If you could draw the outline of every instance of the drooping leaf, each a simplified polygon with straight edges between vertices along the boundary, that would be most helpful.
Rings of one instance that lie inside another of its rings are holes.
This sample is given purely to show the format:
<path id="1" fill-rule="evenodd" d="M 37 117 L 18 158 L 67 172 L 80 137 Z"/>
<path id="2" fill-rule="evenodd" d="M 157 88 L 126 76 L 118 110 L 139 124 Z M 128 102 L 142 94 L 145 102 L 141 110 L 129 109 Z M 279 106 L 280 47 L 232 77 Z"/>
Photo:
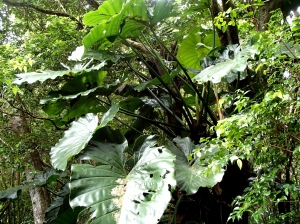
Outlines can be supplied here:
<path id="1" fill-rule="evenodd" d="M 89 145 L 84 151 L 80 158 L 87 160 L 92 159 L 99 164 L 96 166 L 85 164 L 72 165 L 71 188 L 71 207 L 81 206 L 85 206 L 91 214 L 89 223 L 152 223 L 157 223 L 168 203 L 171 198 L 169 186 L 175 186 L 174 173 L 174 157 L 165 147 L 151 148 L 153 144 L 143 143 L 142 140 L 137 144 L 136 153 L 143 152 L 138 161 L 129 174 L 125 166 L 126 160 L 124 152 L 127 147 L 127 142 L 120 132 L 111 130 L 108 126 L 100 129 L 96 132 Z"/>
<path id="2" fill-rule="evenodd" d="M 114 92 L 117 87 L 117 84 L 106 84 L 108 85 L 104 85 L 90 89 L 87 90 L 82 92 L 72 93 L 64 91 L 65 92 L 60 91 L 52 92 L 50 92 L 48 96 L 40 100 L 40 104 L 44 104 L 48 102 L 52 102 L 60 100 L 60 99 L 69 100 L 77 98 L 79 96 L 88 96 L 89 94 L 102 95 L 107 96 Z"/>
<path id="3" fill-rule="evenodd" d="M 62 100 L 58 100 L 55 102 L 51 102 L 47 104 L 44 105 L 42 109 L 47 113 L 49 117 L 55 117 L 59 115 L 66 107 L 66 103 Z"/>
<path id="4" fill-rule="evenodd" d="M 65 93 L 66 94 L 61 94 L 62 92 L 60 91 L 54 92 L 50 92 L 48 96 L 47 97 L 40 100 L 40 104 L 44 104 L 48 102 L 53 102 L 58 101 L 62 99 L 68 100 L 77 98 L 79 96 L 86 96 L 90 94 L 91 93 L 95 92 L 98 88 L 99 87 L 94 87 L 96 88 L 91 89 L 81 92 L 75 93 L 77 94 L 71 94 L 67 92 L 63 92 Z M 69 94 L 67 96 L 66 93 Z"/>
<path id="5" fill-rule="evenodd" d="M 74 77 L 64 84 L 62 88 L 61 87 L 61 91 L 63 91 L 71 93 L 76 93 L 80 92 L 85 91 L 94 87 L 97 87 L 102 85 L 107 74 L 107 71 L 92 71 L 88 72 L 85 72 L 81 74 Z"/>
<path id="6" fill-rule="evenodd" d="M 98 117 L 93 114 L 87 114 L 84 118 L 80 118 L 76 121 L 72 122 L 70 129 L 65 132 L 64 135 L 55 146 L 51 148 L 51 152 L 50 153 L 52 165 L 56 168 L 61 170 L 65 170 L 69 158 L 79 153 L 87 144 L 91 138 L 98 124 Z"/>
<path id="7" fill-rule="evenodd" d="M 54 199 L 50 206 L 48 207 L 46 211 L 46 215 L 44 224 L 73 224 L 77 222 L 77 219 L 78 215 L 83 209 L 82 207 L 78 207 L 73 210 L 70 206 L 69 202 L 69 198 L 70 192 L 68 185 L 65 185 L 61 191 L 57 193 L 58 196 Z"/>
<path id="8" fill-rule="evenodd" d="M 134 153 L 134 164 L 136 164 L 142 156 L 146 148 L 155 146 L 158 139 L 158 137 L 153 135 L 149 136 L 150 135 L 144 135 L 142 136 L 141 136 L 135 141 L 132 152 Z"/>
<path id="9" fill-rule="evenodd" d="M 197 192 L 200 187 L 213 187 L 214 185 L 222 180 L 224 174 L 224 170 L 220 164 L 214 168 L 208 165 L 202 161 L 202 157 L 198 158 L 194 158 L 194 162 L 191 166 L 188 159 L 188 153 L 195 147 L 188 137 L 181 139 L 175 139 L 175 142 L 177 142 L 177 148 L 173 143 L 169 142 L 168 146 L 171 151 L 176 157 L 175 166 L 176 170 L 176 174 L 175 178 L 180 189 L 185 191 L 189 194 L 193 194 Z M 210 148 L 212 149 L 207 149 L 209 154 L 212 150 L 212 154 L 217 153 L 219 148 Z M 203 158 L 211 156 L 204 153 Z"/>
<path id="10" fill-rule="evenodd" d="M 100 124 L 100 127 L 102 127 L 106 126 L 108 122 L 109 122 L 114 118 L 116 114 L 119 110 L 119 108 L 118 103 L 113 102 L 110 109 L 102 116 Z"/>
<path id="11" fill-rule="evenodd" d="M 19 85 L 25 82 L 29 83 L 29 84 L 33 83 L 37 81 L 43 82 L 48 79 L 53 79 L 66 75 L 72 76 L 76 73 L 80 73 L 80 72 L 84 71 L 88 72 L 94 70 L 98 70 L 103 67 L 104 67 L 105 63 L 106 62 L 103 62 L 98 65 L 87 69 L 88 68 L 83 67 L 79 68 L 75 68 L 71 70 L 61 71 L 48 71 L 36 72 L 32 72 L 16 74 L 16 79 L 14 79 L 13 84 Z"/>
<path id="12" fill-rule="evenodd" d="M 136 97 L 129 97 L 119 103 L 119 106 L 124 109 L 130 111 L 132 111 L 133 112 L 139 108 L 144 105 L 141 99 Z"/>
<path id="13" fill-rule="evenodd" d="M 45 170 L 34 175 L 31 181 L 27 181 L 22 185 L 7 189 L 3 191 L 0 191 L 0 201 L 13 200 L 17 199 L 20 195 L 22 191 L 27 190 L 31 188 L 33 188 L 37 186 L 42 186 L 50 183 L 57 180 L 60 177 L 64 177 L 65 173 L 61 171 L 55 170 L 56 169 L 45 168 Z"/>
<path id="14" fill-rule="evenodd" d="M 141 91 L 148 87 L 155 85 L 160 85 L 161 83 L 159 79 L 157 78 L 153 78 L 155 79 L 150 80 L 140 84 L 141 85 L 136 86 L 135 89 L 136 90 L 140 92 Z M 165 83 L 167 84 L 171 82 L 176 75 L 178 75 L 179 71 L 180 70 L 174 70 L 171 74 L 160 76 L 161 80 Z"/>
<path id="15" fill-rule="evenodd" d="M 64 71 L 51 71 L 33 72 L 16 74 L 16 78 L 13 82 L 13 84 L 19 85 L 25 82 L 28 82 L 29 84 L 38 81 L 42 82 L 48 79 L 55 79 L 55 78 L 70 74 L 73 71 L 68 70 Z"/>
<path id="16" fill-rule="evenodd" d="M 173 139 L 173 141 L 177 146 L 178 147 L 179 147 L 184 154 L 187 159 L 191 153 L 192 153 L 195 148 L 195 146 L 193 142 L 192 142 L 190 138 L 186 137 L 187 138 L 177 138 Z"/>
<path id="17" fill-rule="evenodd" d="M 34 186 L 31 184 L 27 184 L 25 185 L 18 186 L 11 188 L 7 189 L 3 191 L 0 191 L 0 201 L 13 200 L 17 199 L 23 190 L 26 190 Z"/>
<path id="18" fill-rule="evenodd" d="M 174 0 L 159 0 L 161 1 L 157 1 L 153 11 L 153 14 L 151 18 L 151 25 L 154 26 L 158 23 L 167 18 L 175 15 L 174 11 L 172 11 L 173 7 Z"/>

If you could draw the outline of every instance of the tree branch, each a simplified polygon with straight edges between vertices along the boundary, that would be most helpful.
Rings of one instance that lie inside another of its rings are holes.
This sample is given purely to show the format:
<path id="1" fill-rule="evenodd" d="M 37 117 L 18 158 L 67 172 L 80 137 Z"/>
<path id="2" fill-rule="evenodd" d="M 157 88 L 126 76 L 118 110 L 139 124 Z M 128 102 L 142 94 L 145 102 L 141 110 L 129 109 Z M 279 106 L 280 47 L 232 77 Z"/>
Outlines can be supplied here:
<path id="1" fill-rule="evenodd" d="M 49 15 L 53 15 L 61 17 L 67 17 L 74 21 L 78 24 L 80 28 L 83 28 L 83 24 L 78 20 L 74 17 L 69 14 L 68 14 L 64 12 L 60 12 L 44 9 L 37 6 L 33 4 L 25 2 L 13 2 L 9 0 L 3 0 L 3 3 L 9 6 L 15 7 L 26 8 L 30 8 L 35 10 L 41 13 L 47 14 Z"/>

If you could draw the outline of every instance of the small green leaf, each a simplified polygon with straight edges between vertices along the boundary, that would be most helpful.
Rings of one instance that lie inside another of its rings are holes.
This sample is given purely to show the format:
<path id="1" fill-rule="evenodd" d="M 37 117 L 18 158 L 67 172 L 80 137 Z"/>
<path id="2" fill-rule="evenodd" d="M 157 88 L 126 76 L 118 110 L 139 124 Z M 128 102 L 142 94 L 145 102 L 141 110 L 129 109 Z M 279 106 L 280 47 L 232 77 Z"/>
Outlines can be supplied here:
<path id="1" fill-rule="evenodd" d="M 110 109 L 103 115 L 100 123 L 100 127 L 103 127 L 107 125 L 107 123 L 111 121 L 115 116 L 119 109 L 118 103 L 113 102 Z"/>
<path id="2" fill-rule="evenodd" d="M 61 170 L 65 170 L 67 163 L 68 159 L 72 156 L 78 154 L 87 144 L 92 137 L 95 130 L 98 124 L 98 117 L 93 114 L 87 114 L 84 118 L 80 118 L 76 121 L 72 122 L 70 129 L 65 132 L 63 138 L 61 138 L 57 144 L 52 148 L 50 153 L 52 165 L 56 168 Z"/>
<path id="3" fill-rule="evenodd" d="M 296 146 L 293 152 L 294 153 L 299 153 L 300 151 L 300 145 L 299 145 L 297 146 Z"/>

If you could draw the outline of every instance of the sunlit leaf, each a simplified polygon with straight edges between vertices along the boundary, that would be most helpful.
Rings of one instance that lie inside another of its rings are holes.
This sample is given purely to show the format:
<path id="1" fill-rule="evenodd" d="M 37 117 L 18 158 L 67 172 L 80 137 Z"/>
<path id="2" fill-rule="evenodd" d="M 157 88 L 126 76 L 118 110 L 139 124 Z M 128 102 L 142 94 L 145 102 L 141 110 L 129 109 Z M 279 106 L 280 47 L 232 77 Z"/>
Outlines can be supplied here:
<path id="1" fill-rule="evenodd" d="M 176 173 L 175 177 L 179 188 L 187 192 L 187 194 L 193 194 L 197 192 L 200 187 L 213 187 L 214 185 L 222 180 L 224 173 L 224 169 L 221 168 L 213 171 L 213 167 L 208 167 L 206 163 L 201 164 L 201 158 L 203 157 L 209 156 L 201 153 L 201 157 L 194 159 L 194 163 L 190 166 L 187 154 L 191 151 L 194 146 L 188 137 L 178 140 L 177 138 L 177 148 L 173 143 L 169 142 L 168 146 L 171 151 L 176 157 L 175 165 Z M 213 151 L 217 152 L 216 147 Z"/>
<path id="2" fill-rule="evenodd" d="M 71 126 L 69 130 L 65 131 L 63 138 L 61 138 L 57 144 L 52 148 L 50 153 L 52 165 L 56 168 L 61 170 L 65 170 L 69 158 L 79 153 L 87 144 L 92 137 L 95 130 L 98 125 L 98 117 L 93 114 L 87 114 L 84 118 L 80 118 L 76 121 L 72 122 Z"/>
<path id="3" fill-rule="evenodd" d="M 119 110 L 119 108 L 118 103 L 113 102 L 109 110 L 104 114 L 103 115 L 101 119 L 100 126 L 101 127 L 102 127 L 106 126 L 108 122 L 109 122 L 114 118 L 116 114 Z"/>
<path id="4" fill-rule="evenodd" d="M 231 71 L 242 72 L 246 69 L 248 59 L 254 56 L 257 52 L 257 50 L 253 47 L 249 47 L 237 53 L 233 59 L 228 58 L 224 60 L 224 61 L 206 68 L 193 78 L 194 81 L 198 81 L 203 82 L 212 81 L 213 83 L 217 83 L 221 82 L 222 78 L 229 74 Z"/>
<path id="5" fill-rule="evenodd" d="M 180 44 L 177 55 L 179 61 L 188 68 L 197 69 L 201 68 L 200 63 L 201 59 L 203 59 L 210 51 L 210 47 L 202 43 L 201 45 L 201 37 L 198 33 L 191 32 L 188 36 L 184 38 L 182 42 Z"/>
<path id="6" fill-rule="evenodd" d="M 48 79 L 53 79 L 66 75 L 72 76 L 75 74 L 73 73 L 78 73 L 84 71 L 88 72 L 94 70 L 98 70 L 103 67 L 104 67 L 105 63 L 105 62 L 100 63 L 100 64 L 87 69 L 83 67 L 79 69 L 75 68 L 71 70 L 61 71 L 51 71 L 33 72 L 16 74 L 16 79 L 14 79 L 13 84 L 15 84 L 19 85 L 25 82 L 30 83 L 28 84 L 33 83 L 37 81 L 43 82 Z"/>
<path id="7" fill-rule="evenodd" d="M 154 8 L 152 17 L 151 18 L 151 25 L 154 26 L 158 23 L 167 18 L 175 15 L 174 11 L 172 11 L 173 7 L 174 0 L 158 0 L 160 1 L 156 1 L 156 4 Z"/>
<path id="8" fill-rule="evenodd" d="M 111 130 L 108 126 L 98 130 L 88 146 L 84 151 L 80 158 L 86 160 L 94 160 L 99 165 L 95 166 L 87 164 L 78 164 L 72 166 L 70 205 L 73 207 L 80 206 L 85 206 L 87 210 L 91 215 L 88 223 L 116 223 L 120 224 L 133 223 L 157 223 L 167 205 L 171 198 L 169 186 L 175 186 L 174 173 L 174 157 L 168 150 L 163 147 L 152 148 L 153 143 L 150 144 L 141 142 L 137 144 L 135 153 L 139 153 L 142 156 L 138 156 L 139 160 L 129 173 L 125 167 L 126 159 L 124 152 L 127 147 L 127 142 L 120 132 Z"/>
<path id="9" fill-rule="evenodd" d="M 110 19 L 105 22 L 100 24 L 93 28 L 90 32 L 83 40 L 84 46 L 86 51 L 94 44 L 98 41 L 102 40 L 107 38 L 109 41 L 114 42 L 117 36 L 121 35 L 123 27 L 126 23 L 125 18 L 130 18 L 135 20 L 139 20 L 144 22 L 148 21 L 147 8 L 144 1 L 132 0 L 126 1 L 120 9 L 120 1 L 114 0 L 109 0 L 100 6 L 98 10 L 99 14 L 110 15 Z M 88 15 L 88 19 L 90 16 L 90 24 L 97 24 L 100 20 L 95 19 L 95 13 Z M 126 32 L 124 31 L 123 36 L 126 33 L 130 36 L 134 33 L 126 28 Z M 136 28 L 140 29 L 141 25 L 135 24 Z M 129 27 L 132 27 L 132 23 Z"/>

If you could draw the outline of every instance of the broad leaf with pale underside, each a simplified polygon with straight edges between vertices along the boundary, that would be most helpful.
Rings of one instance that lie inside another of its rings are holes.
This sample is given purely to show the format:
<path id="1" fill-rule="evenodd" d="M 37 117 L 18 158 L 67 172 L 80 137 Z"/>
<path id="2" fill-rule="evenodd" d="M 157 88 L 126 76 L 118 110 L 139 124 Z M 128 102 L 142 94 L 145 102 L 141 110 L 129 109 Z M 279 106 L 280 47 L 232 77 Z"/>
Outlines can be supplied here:
<path id="1" fill-rule="evenodd" d="M 85 164 L 72 165 L 71 188 L 70 203 L 73 208 L 79 206 L 85 206 L 87 211 L 91 213 L 88 223 L 108 223 L 129 224 L 145 223 L 149 224 L 156 223 L 162 215 L 171 198 L 171 193 L 168 188 L 175 185 L 174 172 L 174 157 L 169 150 L 163 147 L 152 147 L 153 143 L 149 144 L 137 143 L 142 147 L 136 147 L 135 153 L 139 153 L 139 148 L 143 152 L 136 157 L 139 159 L 133 168 L 126 167 L 126 158 L 124 152 L 127 148 L 127 141 L 118 130 L 115 131 L 107 127 L 98 130 L 80 158 L 84 160 L 94 160 L 97 164 L 96 166 Z"/>
<path id="2" fill-rule="evenodd" d="M 202 160 L 202 157 L 197 157 L 194 159 L 194 163 L 190 164 L 190 161 L 188 160 L 188 156 L 196 147 L 191 141 L 188 137 L 181 139 L 175 138 L 174 140 L 175 144 L 176 142 L 177 148 L 173 143 L 169 142 L 168 146 L 171 151 L 176 157 L 175 165 L 176 171 L 176 179 L 178 187 L 182 190 L 186 191 L 189 195 L 197 192 L 200 187 L 213 187 L 214 185 L 222 180 L 224 174 L 224 170 L 221 165 L 215 168 L 212 167 Z M 218 148 L 212 145 L 211 148 L 207 149 L 206 154 L 210 155 L 204 155 L 203 158 L 211 156 L 218 152 Z"/>
<path id="3" fill-rule="evenodd" d="M 57 144 L 52 148 L 50 153 L 52 165 L 57 169 L 64 170 L 66 169 L 68 159 L 77 154 L 84 148 L 92 137 L 95 130 L 98 125 L 98 117 L 93 114 L 87 114 L 84 118 L 80 118 L 76 121 L 72 122 L 71 127 L 64 134 L 63 138 L 61 138 Z"/>
<path id="4" fill-rule="evenodd" d="M 206 68 L 194 77 L 193 80 L 196 81 L 205 82 L 210 81 L 214 83 L 218 83 L 221 82 L 222 78 L 226 76 L 232 74 L 229 72 L 233 71 L 238 72 L 243 72 L 246 68 L 248 59 L 254 57 L 254 55 L 259 51 L 253 47 L 249 47 L 240 51 L 239 52 L 240 48 L 237 48 L 235 56 L 233 59 L 228 58 L 224 60 L 224 61 Z"/>
<path id="5" fill-rule="evenodd" d="M 16 74 L 16 78 L 13 82 L 13 84 L 15 84 L 19 85 L 25 82 L 29 83 L 29 84 L 33 83 L 37 81 L 43 82 L 47 80 L 48 79 L 53 79 L 66 75 L 73 76 L 74 73 L 78 73 L 83 71 L 88 72 L 94 70 L 98 70 L 105 66 L 105 62 L 103 62 L 98 65 L 87 69 L 88 68 L 83 67 L 71 69 L 72 70 L 60 71 L 51 71 L 33 72 Z"/>

